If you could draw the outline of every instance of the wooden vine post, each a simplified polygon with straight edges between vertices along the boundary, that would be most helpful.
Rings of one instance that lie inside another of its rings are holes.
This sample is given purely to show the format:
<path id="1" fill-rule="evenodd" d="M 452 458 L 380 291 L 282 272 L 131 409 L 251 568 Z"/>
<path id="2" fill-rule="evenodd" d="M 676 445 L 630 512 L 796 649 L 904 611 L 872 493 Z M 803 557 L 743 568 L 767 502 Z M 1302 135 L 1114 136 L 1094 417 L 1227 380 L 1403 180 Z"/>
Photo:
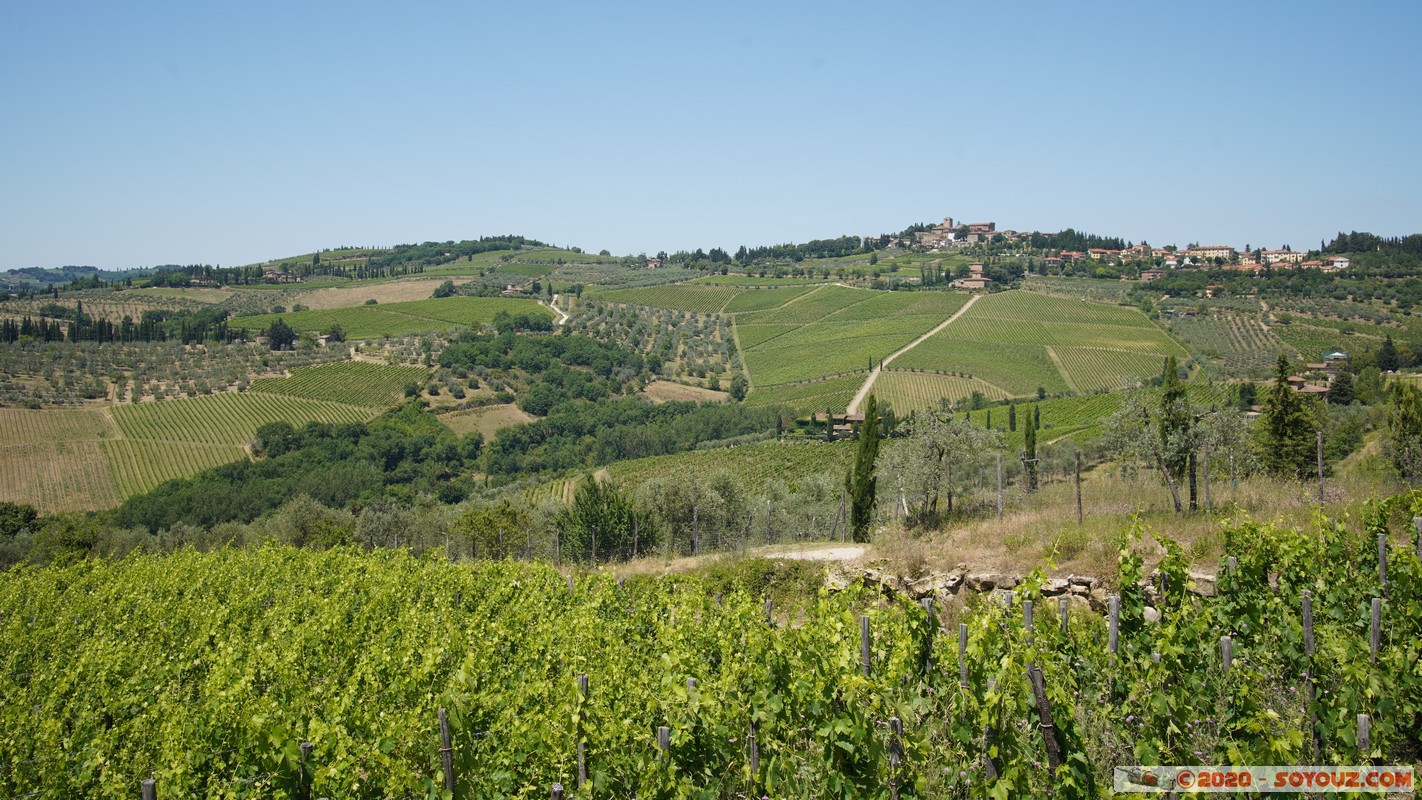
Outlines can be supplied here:
<path id="1" fill-rule="evenodd" d="M 960 623 L 959 627 L 958 648 L 958 655 L 960 688 L 967 691 L 969 682 L 969 674 L 966 659 L 966 651 L 969 631 L 967 623 Z"/>
<path id="2" fill-rule="evenodd" d="M 889 748 L 890 776 L 890 792 L 891 800 L 898 800 L 899 794 L 903 756 L 902 744 L 903 732 L 902 720 L 896 716 L 889 720 L 890 731 Z"/>
<path id="3" fill-rule="evenodd" d="M 931 671 L 933 663 L 933 646 L 938 628 L 933 609 L 933 597 L 922 598 L 921 604 L 925 612 L 928 625 L 926 641 L 924 670 L 927 672 Z"/>
<path id="4" fill-rule="evenodd" d="M 860 615 L 860 621 L 861 643 L 861 669 L 862 673 L 866 678 L 870 676 L 871 660 L 872 654 L 870 624 L 870 619 L 868 615 Z"/>
<path id="5" fill-rule="evenodd" d="M 669 758 L 670 742 L 670 729 L 666 726 L 659 726 L 657 730 L 657 744 L 659 752 L 659 760 L 665 761 Z"/>
<path id="6" fill-rule="evenodd" d="M 156 782 L 152 779 L 148 779 L 141 782 L 141 796 L 142 800 L 157 800 Z"/>
<path id="7" fill-rule="evenodd" d="M 1313 669 L 1313 659 L 1315 652 L 1315 644 L 1313 610 L 1313 601 L 1311 593 L 1306 589 L 1302 594 L 1302 617 L 1304 632 L 1304 646 L 1306 658 L 1305 684 L 1306 700 L 1310 734 L 1315 759 L 1321 757 L 1322 749 L 1322 741 L 1318 730 L 1316 700 L 1317 687 Z"/>
<path id="8" fill-rule="evenodd" d="M 1064 637 L 1069 633 L 1069 597 L 1063 596 L 1058 599 L 1060 618 L 1060 626 Z"/>
<path id="9" fill-rule="evenodd" d="M 582 724 L 582 715 L 580 712 L 577 736 L 577 788 L 580 793 L 583 789 L 587 780 L 586 765 L 586 744 L 583 737 Z M 589 676 L 585 674 L 578 674 L 577 679 L 580 699 L 580 703 L 585 704 L 589 696 Z"/>
<path id="10" fill-rule="evenodd" d="M 1378 573 L 1383 595 L 1386 596 L 1388 591 L 1387 564 L 1387 538 L 1385 534 L 1378 534 L 1377 541 Z"/>
<path id="11" fill-rule="evenodd" d="M 456 783 L 453 768 L 452 746 L 449 726 L 446 709 L 442 707 L 437 711 L 441 744 L 440 749 L 444 781 L 444 788 L 450 793 L 451 797 L 455 796 Z"/>
<path id="12" fill-rule="evenodd" d="M 1377 664 L 1381 643 L 1381 618 L 1382 602 L 1381 598 L 1373 597 L 1371 601 L 1370 636 L 1370 650 L 1372 663 Z"/>
<path id="13" fill-rule="evenodd" d="M 309 763 L 315 745 L 309 742 L 303 742 L 299 744 L 300 760 L 299 770 L 300 780 L 299 795 L 302 800 L 311 800 L 311 787 L 309 777 L 313 771 Z"/>
<path id="14" fill-rule="evenodd" d="M 1028 668 L 1027 675 L 1031 685 L 1037 707 L 1039 719 L 1038 726 L 1042 733 L 1047 752 L 1049 765 L 1054 773 L 1065 761 L 1062 745 L 1052 719 L 1050 701 L 1046 694 L 1043 674 L 1041 668 L 1035 665 Z"/>

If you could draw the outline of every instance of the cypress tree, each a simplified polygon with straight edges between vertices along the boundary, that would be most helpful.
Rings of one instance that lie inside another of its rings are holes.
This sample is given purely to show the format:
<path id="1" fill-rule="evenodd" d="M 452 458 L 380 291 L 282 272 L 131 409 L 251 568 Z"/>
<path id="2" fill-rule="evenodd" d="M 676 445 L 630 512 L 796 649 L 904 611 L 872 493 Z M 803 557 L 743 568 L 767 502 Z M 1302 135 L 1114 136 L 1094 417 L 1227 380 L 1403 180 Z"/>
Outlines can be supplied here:
<path id="1" fill-rule="evenodd" d="M 1304 397 L 1295 391 L 1288 383 L 1289 365 L 1287 357 L 1280 353 L 1276 368 L 1276 379 L 1263 403 L 1260 449 L 1261 460 L 1267 471 L 1278 476 L 1301 478 L 1306 477 L 1315 469 L 1314 432 L 1315 427 Z"/>
<path id="2" fill-rule="evenodd" d="M 866 402 L 864 420 L 859 429 L 859 440 L 854 463 L 851 472 L 846 475 L 847 491 L 851 502 L 850 521 L 854 541 L 863 543 L 869 541 L 869 530 L 876 501 L 877 480 L 875 474 L 875 467 L 879 446 L 879 421 L 875 396 L 871 393 Z"/>
<path id="3" fill-rule="evenodd" d="M 1016 419 L 1015 402 L 1009 404 L 1008 429 L 1011 433 L 1016 431 Z"/>
<path id="4" fill-rule="evenodd" d="M 1377 367 L 1384 372 L 1396 371 L 1400 365 L 1400 359 L 1397 350 L 1389 333 L 1379 352 L 1377 359 Z"/>

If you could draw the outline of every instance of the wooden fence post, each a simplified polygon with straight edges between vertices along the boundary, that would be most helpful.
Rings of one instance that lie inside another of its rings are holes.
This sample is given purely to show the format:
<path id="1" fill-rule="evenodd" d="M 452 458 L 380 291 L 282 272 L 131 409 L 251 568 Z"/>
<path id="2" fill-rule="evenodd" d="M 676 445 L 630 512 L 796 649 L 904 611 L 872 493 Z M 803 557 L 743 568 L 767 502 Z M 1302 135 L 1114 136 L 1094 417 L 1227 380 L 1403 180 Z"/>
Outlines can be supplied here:
<path id="1" fill-rule="evenodd" d="M 142 800 L 157 800 L 156 782 L 152 779 L 146 779 L 141 782 L 141 796 Z"/>
<path id="2" fill-rule="evenodd" d="M 968 667 L 966 661 L 966 651 L 968 640 L 968 627 L 967 623 L 960 623 L 959 627 L 958 648 L 959 675 L 960 679 L 960 688 L 964 690 L 968 689 L 969 679 Z"/>
<path id="3" fill-rule="evenodd" d="M 659 726 L 657 730 L 657 744 L 659 751 L 659 760 L 665 760 L 669 757 L 670 743 L 670 729 L 666 726 Z"/>
<path id="4" fill-rule="evenodd" d="M 1378 534 L 1377 540 L 1378 575 L 1384 596 L 1386 595 L 1388 590 L 1387 567 L 1387 538 L 1385 534 Z"/>
<path id="5" fill-rule="evenodd" d="M 871 657 L 871 645 L 870 618 L 866 615 L 860 615 L 860 622 L 861 644 L 861 666 L 862 674 L 866 677 L 870 677 Z"/>
<path id="6" fill-rule="evenodd" d="M 1025 599 L 1023 603 L 1023 615 L 1024 627 L 1030 643 L 1033 632 L 1033 613 L 1034 601 L 1030 599 Z"/>
<path id="7" fill-rule="evenodd" d="M 1003 518 L 1004 510 L 1003 475 L 1003 466 L 1002 453 L 997 453 L 997 513 L 999 521 Z"/>
<path id="8" fill-rule="evenodd" d="M 456 789 L 455 776 L 453 770 L 453 764 L 451 740 L 449 725 L 445 708 L 441 707 L 438 711 L 438 716 L 441 744 L 440 750 L 444 777 L 444 787 L 453 797 Z"/>
<path id="9" fill-rule="evenodd" d="M 575 590 L 574 578 L 570 573 L 566 578 L 567 587 L 569 594 L 573 594 Z"/>
<path id="10" fill-rule="evenodd" d="M 772 502 L 768 497 L 766 504 L 766 541 L 768 545 L 772 543 L 773 530 L 772 527 Z"/>
<path id="11" fill-rule="evenodd" d="M 1039 728 L 1042 733 L 1047 750 L 1049 765 L 1053 772 L 1065 762 L 1061 743 L 1052 719 L 1050 701 L 1046 694 L 1042 669 L 1035 665 L 1028 668 L 1027 673 L 1035 699 L 1039 717 Z"/>
<path id="12" fill-rule="evenodd" d="M 1064 636 L 1069 632 L 1069 599 L 1066 595 L 1058 599 L 1060 615 L 1060 620 L 1061 630 Z"/>
<path id="13" fill-rule="evenodd" d="M 758 775 L 759 769 L 759 748 L 756 727 L 754 720 L 749 723 L 749 734 L 748 738 L 749 756 L 751 771 L 753 776 Z"/>
<path id="14" fill-rule="evenodd" d="M 991 755 L 991 751 L 997 739 L 997 729 L 990 723 L 984 727 L 984 771 L 989 779 L 996 780 L 1000 774 L 1000 770 L 998 764 Z M 987 686 L 990 693 L 995 687 L 995 679 L 987 678 Z"/>
<path id="15" fill-rule="evenodd" d="M 1119 636 L 1120 596 L 1111 594 L 1108 598 L 1108 650 L 1110 654 L 1114 655 L 1118 652 Z"/>
<path id="16" fill-rule="evenodd" d="M 1323 433 L 1321 429 L 1316 432 L 1317 440 L 1317 496 L 1319 505 L 1322 506 L 1325 500 L 1324 487 L 1324 462 Z"/>
<path id="17" fill-rule="evenodd" d="M 300 780 L 299 795 L 302 800 L 310 800 L 311 794 L 310 781 L 308 777 L 311 769 L 308 763 L 315 746 L 309 742 L 303 742 L 299 744 L 300 760 L 299 770 L 300 774 Z"/>
<path id="18" fill-rule="evenodd" d="M 1316 684 L 1312 670 L 1315 644 L 1312 594 L 1305 589 L 1302 593 L 1302 618 L 1304 633 L 1304 646 L 1307 662 L 1305 677 L 1306 703 L 1309 722 L 1310 737 L 1313 747 L 1313 754 L 1315 759 L 1321 756 L 1322 744 L 1317 728 L 1316 705 Z"/>
<path id="19" fill-rule="evenodd" d="M 1357 735 L 1356 737 L 1359 754 L 1365 757 L 1370 750 L 1370 717 L 1366 714 L 1357 714 Z"/>
<path id="20" fill-rule="evenodd" d="M 1210 452 L 1208 438 L 1203 442 L 1203 473 L 1204 481 L 1203 485 L 1205 510 L 1208 512 L 1212 510 L 1211 493 L 1210 458 Z"/>
<path id="21" fill-rule="evenodd" d="M 1232 667 L 1233 649 L 1233 638 L 1227 635 L 1220 638 L 1220 648 L 1222 664 L 1224 672 L 1228 673 Z"/>
<path id="22" fill-rule="evenodd" d="M 899 800 L 900 771 L 902 766 L 902 745 L 903 727 L 901 719 L 896 716 L 891 718 L 889 722 L 890 728 L 889 753 L 890 769 L 890 790 L 891 800 Z"/>
<path id="23" fill-rule="evenodd" d="M 1083 523 L 1083 511 L 1081 485 L 1081 456 L 1078 450 L 1075 455 L 1075 493 L 1078 525 Z"/>
<path id="24" fill-rule="evenodd" d="M 1373 597 L 1371 601 L 1370 638 L 1371 660 L 1376 665 L 1380 649 L 1381 641 L 1381 616 L 1382 602 L 1381 598 Z"/>
<path id="25" fill-rule="evenodd" d="M 1422 559 L 1422 517 L 1414 517 L 1413 519 L 1414 527 L 1417 533 L 1416 550 L 1419 559 Z"/>
<path id="26" fill-rule="evenodd" d="M 577 747 L 577 788 L 581 793 L 587 780 L 586 771 L 586 744 L 582 738 L 581 722 L 576 733 L 578 738 Z M 585 674 L 578 674 L 576 679 L 581 702 L 585 703 L 589 696 L 589 676 Z"/>
<path id="27" fill-rule="evenodd" d="M 765 618 L 768 626 L 774 627 L 773 610 L 773 601 L 771 598 L 767 597 L 764 603 Z"/>
<path id="28" fill-rule="evenodd" d="M 925 612 L 928 625 L 926 655 L 924 668 L 926 672 L 932 670 L 933 660 L 933 649 L 938 627 L 933 608 L 933 597 L 924 597 L 920 602 Z"/>
<path id="29" fill-rule="evenodd" d="M 551 800 L 564 800 L 564 788 L 559 782 L 554 782 L 551 787 Z"/>

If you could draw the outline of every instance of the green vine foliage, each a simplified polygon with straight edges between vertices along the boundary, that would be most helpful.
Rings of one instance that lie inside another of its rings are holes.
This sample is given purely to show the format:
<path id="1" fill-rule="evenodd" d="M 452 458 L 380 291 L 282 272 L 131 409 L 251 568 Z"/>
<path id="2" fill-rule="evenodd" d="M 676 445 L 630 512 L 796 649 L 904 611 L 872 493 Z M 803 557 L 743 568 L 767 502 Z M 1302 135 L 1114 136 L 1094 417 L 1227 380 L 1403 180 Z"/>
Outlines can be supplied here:
<path id="1" fill-rule="evenodd" d="M 545 798 L 553 781 L 575 788 L 580 743 L 588 778 L 577 798 L 1090 798 L 1109 792 L 1112 766 L 1136 764 L 1416 763 L 1422 753 L 1422 614 L 1422 571 L 1410 518 L 1422 514 L 1422 495 L 1371 504 L 1356 520 L 1317 518 L 1302 531 L 1240 519 L 1225 523 L 1226 552 L 1240 564 L 1232 577 L 1222 565 L 1214 597 L 1193 593 L 1184 552 L 1158 536 L 1160 597 L 1144 592 L 1146 531 L 1137 524 L 1123 537 L 1117 584 L 1122 596 L 1122 647 L 1107 654 L 1107 625 L 1080 597 L 1069 599 L 1065 630 L 1041 569 L 1005 595 L 970 595 L 961 607 L 925 609 L 905 596 L 863 587 L 815 594 L 766 618 L 763 598 L 679 576 L 617 580 L 605 573 L 562 574 L 547 565 L 502 562 L 454 563 L 392 551 L 263 549 L 149 556 L 20 569 L 0 575 L 0 795 L 45 798 L 136 796 L 139 781 L 152 775 L 167 798 L 445 797 L 436 710 L 448 711 L 458 797 Z M 1026 675 L 1034 665 L 1043 672 L 1053 726 L 1044 728 Z M 1305 654 L 1301 605 L 1305 591 L 1313 598 L 1316 654 Z M 1383 636 L 1376 660 L 1369 642 L 1371 598 L 1383 599 Z M 967 624 L 967 686 L 959 686 L 957 624 Z M 871 621 L 870 669 L 861 670 L 860 616 Z M 1371 717 L 1371 745 L 1363 753 L 1356 735 L 1357 714 Z M 1044 736 L 1057 737 L 1066 760 L 1054 770 L 1048 760 Z M 1376 566 L 1378 535 L 1388 543 L 1386 591 Z M 1234 663 L 1224 669 L 1219 638 L 1232 638 Z M 656 746 L 659 726 L 671 731 L 667 753 Z M 1147 600 L 1161 613 L 1158 621 L 1145 621 Z M 1023 616 L 1029 600 L 1035 613 L 1030 631 Z"/>

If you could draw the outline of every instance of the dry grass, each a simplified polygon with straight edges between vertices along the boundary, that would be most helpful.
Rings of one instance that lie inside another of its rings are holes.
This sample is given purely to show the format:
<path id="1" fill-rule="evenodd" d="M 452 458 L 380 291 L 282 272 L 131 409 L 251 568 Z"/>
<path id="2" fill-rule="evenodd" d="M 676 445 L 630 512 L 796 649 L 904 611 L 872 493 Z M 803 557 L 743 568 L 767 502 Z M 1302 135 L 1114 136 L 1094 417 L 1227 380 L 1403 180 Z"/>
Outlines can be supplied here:
<path id="1" fill-rule="evenodd" d="M 380 304 L 428 299 L 436 289 L 448 277 L 435 278 L 408 278 L 388 282 L 348 287 L 331 287 L 311 290 L 292 296 L 291 301 L 315 310 L 342 308 L 363 305 L 368 299 L 375 299 Z"/>
<path id="2" fill-rule="evenodd" d="M 674 401 L 709 402 L 725 402 L 728 396 L 726 392 L 716 391 L 701 387 L 687 385 L 671 381 L 658 380 L 648 384 L 642 393 L 652 402 L 657 404 Z"/>
<path id="3" fill-rule="evenodd" d="M 1291 526 L 1306 526 L 1317 506 L 1316 485 L 1258 477 L 1241 480 L 1236 490 L 1226 482 L 1211 485 L 1213 511 L 1175 514 L 1167 490 L 1150 477 L 1126 479 L 1101 468 L 1083 476 L 1083 522 L 1077 523 L 1074 492 L 1071 482 L 1048 484 L 1034 495 L 1010 497 L 1001 521 L 989 506 L 976 518 L 927 532 L 906 533 L 900 525 L 891 525 L 877 536 L 872 555 L 885 560 L 891 569 L 905 575 L 948 571 L 963 563 L 972 571 L 1023 574 L 1037 567 L 1051 565 L 1050 574 L 1064 576 L 1071 573 L 1107 578 L 1115 574 L 1118 549 L 1134 515 L 1146 531 L 1162 533 L 1182 545 L 1195 567 L 1213 573 L 1222 555 L 1224 526 L 1241 516 Z M 1340 515 L 1360 501 L 1394 491 L 1397 487 L 1384 486 L 1360 470 L 1331 478 L 1326 487 L 1326 512 Z M 1149 570 L 1163 553 L 1163 549 L 1149 538 L 1141 545 Z"/>
<path id="4" fill-rule="evenodd" d="M 513 404 L 499 404 L 440 415 L 439 420 L 461 437 L 477 430 L 487 440 L 491 440 L 500 429 L 532 421 L 537 418 L 526 413 Z"/>

